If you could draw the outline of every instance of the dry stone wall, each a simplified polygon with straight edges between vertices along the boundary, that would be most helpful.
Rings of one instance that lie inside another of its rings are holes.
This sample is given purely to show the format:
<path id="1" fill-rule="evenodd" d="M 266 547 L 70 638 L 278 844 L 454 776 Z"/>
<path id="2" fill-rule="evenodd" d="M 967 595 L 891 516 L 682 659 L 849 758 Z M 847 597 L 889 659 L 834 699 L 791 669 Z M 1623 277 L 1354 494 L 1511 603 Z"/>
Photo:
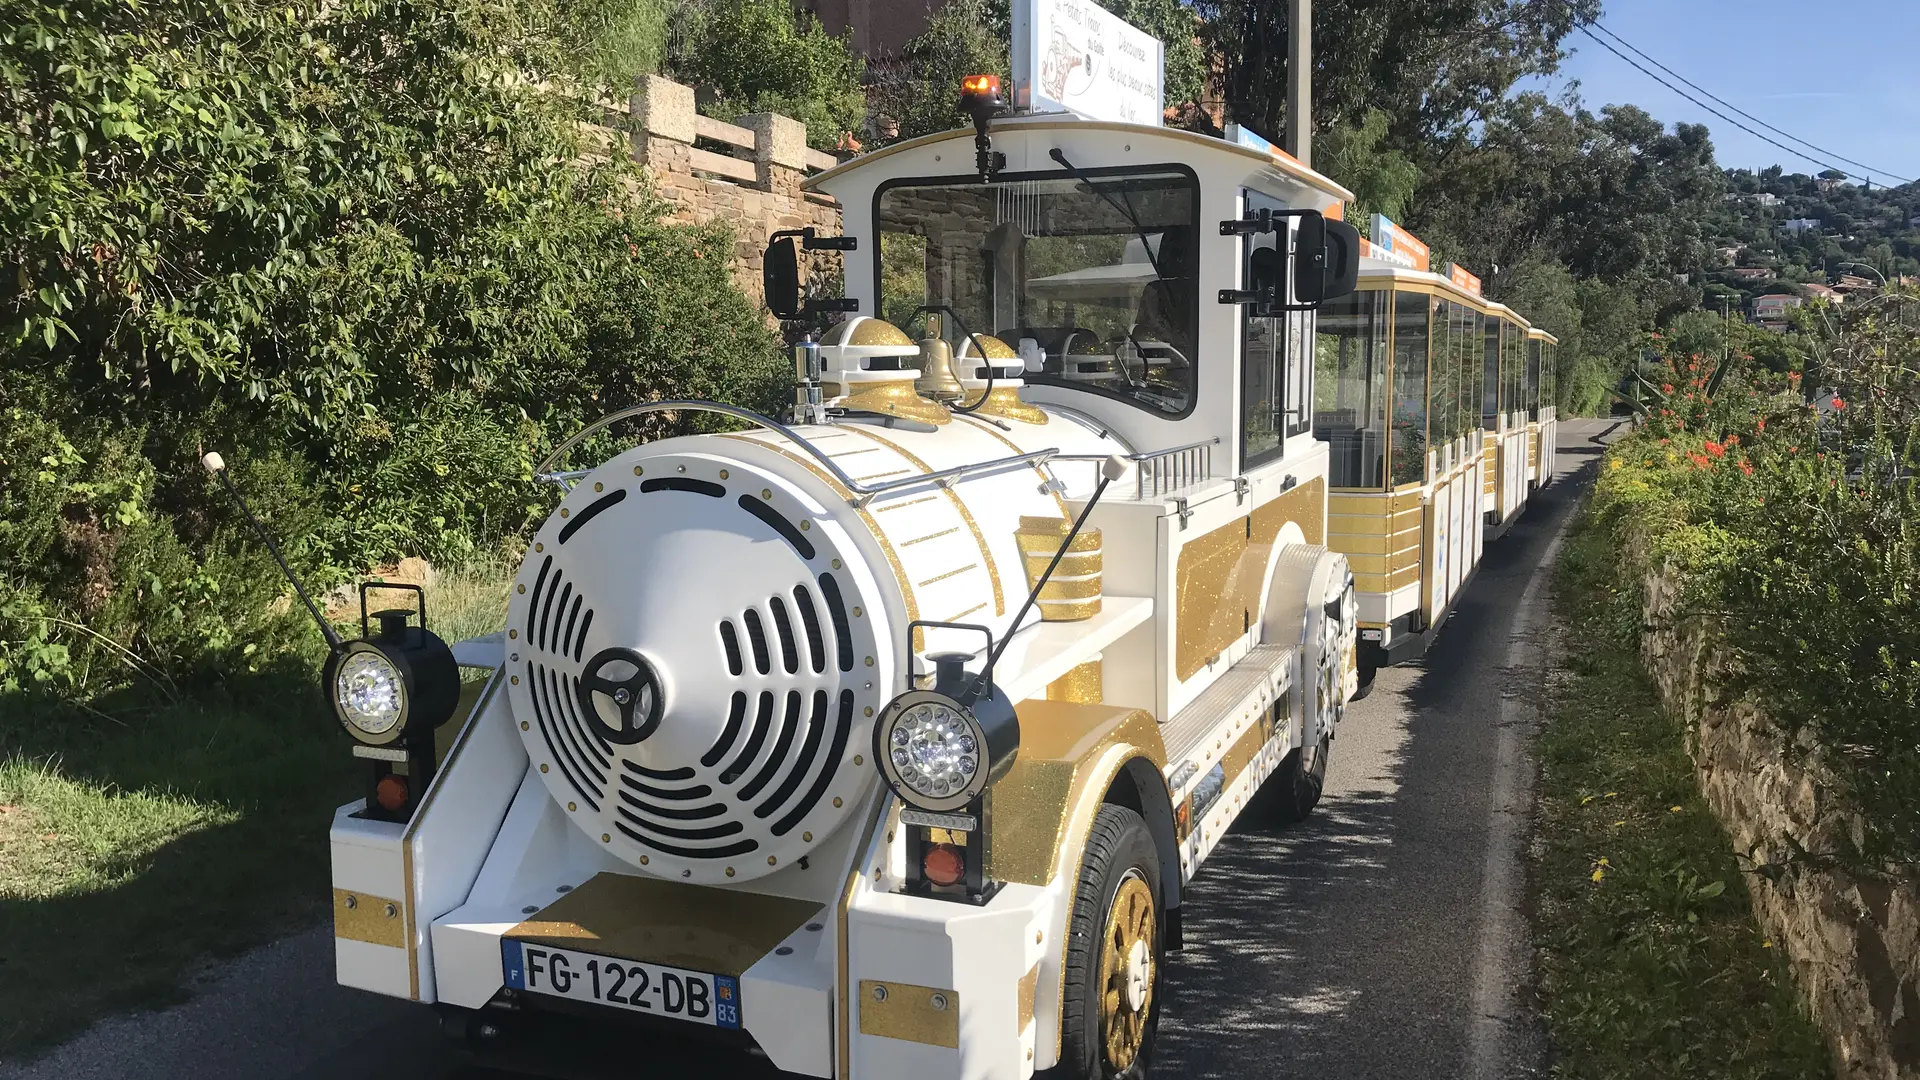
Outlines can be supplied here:
<path id="1" fill-rule="evenodd" d="M 1850 1080 L 1920 1080 L 1920 890 L 1910 881 L 1874 878 L 1799 860 L 1780 875 L 1745 874 L 1757 916 L 1774 946 L 1784 950 L 1814 1021 L 1826 1033 L 1835 1055 L 1837 1072 Z M 1715 646 L 1715 628 L 1706 621 L 1674 619 L 1679 586 L 1672 574 L 1656 568 L 1645 574 L 1645 619 L 1641 653 L 1667 704 L 1692 720 L 1692 755 L 1706 800 L 1728 830 L 1736 849 L 1761 865 L 1786 864 L 1791 854 L 1789 838 L 1807 853 L 1833 852 L 1859 830 L 1859 821 L 1831 796 L 1812 744 L 1790 745 L 1754 704 L 1725 692 L 1717 675 L 1727 670 L 1724 656 Z M 1629 543 L 1628 566 L 1646 566 L 1645 562 Z"/>
<path id="2" fill-rule="evenodd" d="M 738 286 L 757 302 L 763 301 L 761 275 L 765 243 L 776 231 L 812 227 L 829 236 L 841 233 L 840 205 L 828 196 L 801 190 L 807 174 L 836 165 L 836 158 L 808 148 L 804 123 L 777 113 L 748 114 L 728 125 L 697 113 L 693 88 L 656 76 L 641 76 L 628 104 L 605 107 L 607 125 L 626 135 L 632 157 L 648 172 L 654 191 L 668 206 L 667 220 L 688 224 L 727 223 L 736 234 L 731 263 Z M 838 256 L 816 252 L 811 261 L 815 276 L 837 280 Z"/>

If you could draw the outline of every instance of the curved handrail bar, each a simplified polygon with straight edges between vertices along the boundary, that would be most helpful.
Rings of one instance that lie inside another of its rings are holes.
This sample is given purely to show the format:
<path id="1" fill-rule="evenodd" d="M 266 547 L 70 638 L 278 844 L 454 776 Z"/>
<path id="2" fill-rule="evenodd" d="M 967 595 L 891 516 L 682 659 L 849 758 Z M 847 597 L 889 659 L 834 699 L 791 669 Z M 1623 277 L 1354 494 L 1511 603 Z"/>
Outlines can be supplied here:
<path id="1" fill-rule="evenodd" d="M 775 432 L 808 453 L 842 485 L 856 496 L 851 502 L 862 507 L 881 495 L 935 484 L 943 486 L 977 473 L 1001 471 L 1049 462 L 1059 454 L 1056 448 L 958 466 L 869 486 L 857 482 L 814 445 L 787 426 L 768 417 L 737 406 L 695 399 L 672 399 L 628 407 L 598 419 L 557 446 L 535 469 L 535 479 L 560 482 L 586 474 L 554 473 L 549 471 L 571 450 L 590 435 L 624 419 L 657 412 L 674 411 L 705 411 L 740 419 Z"/>

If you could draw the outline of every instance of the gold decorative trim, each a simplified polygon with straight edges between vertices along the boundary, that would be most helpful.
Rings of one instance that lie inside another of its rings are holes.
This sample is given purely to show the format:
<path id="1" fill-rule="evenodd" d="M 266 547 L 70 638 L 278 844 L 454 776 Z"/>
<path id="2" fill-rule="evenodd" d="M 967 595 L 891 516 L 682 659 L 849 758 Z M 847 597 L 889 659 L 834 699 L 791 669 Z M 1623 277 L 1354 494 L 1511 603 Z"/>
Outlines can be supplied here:
<path id="1" fill-rule="evenodd" d="M 982 531 L 965 502 L 953 488 L 948 487 L 944 493 L 973 537 L 989 576 L 996 616 L 1006 612 L 1003 588 L 996 564 Z M 865 429 L 858 429 L 860 434 L 883 446 L 888 447 L 925 472 L 933 471 L 926 462 L 894 442 Z"/>
<path id="2" fill-rule="evenodd" d="M 1327 524 L 1324 478 L 1317 477 L 1255 508 L 1248 516 L 1236 519 L 1181 546 L 1176 569 L 1175 677 L 1184 682 L 1246 633 L 1257 622 L 1271 551 L 1283 526 L 1290 520 L 1298 525 L 1307 544 L 1324 544 Z"/>
<path id="3" fill-rule="evenodd" d="M 1071 669 L 1064 675 L 1048 684 L 1045 693 L 1046 700 L 1085 704 L 1100 704 L 1103 698 L 1103 666 L 1101 657 L 1096 657 Z"/>
<path id="4" fill-rule="evenodd" d="M 1148 712 L 1116 706 L 1030 698 L 1016 706 L 1022 733 L 1021 750 L 1009 772 L 991 789 L 994 806 L 989 871 L 995 879 L 1044 886 L 1060 872 L 1074 873 L 1078 856 L 1073 847 L 1075 809 L 1090 798 L 1097 803 L 1113 773 L 1095 768 L 1116 747 L 1130 748 L 1153 761 L 1163 772 L 1165 753 L 1157 725 Z"/>
<path id="5" fill-rule="evenodd" d="M 1024 1032 L 1027 1026 L 1033 1022 L 1040 964 L 1037 960 L 1032 968 L 1019 980 L 1017 991 L 1017 1032 Z"/>
<path id="6" fill-rule="evenodd" d="M 957 1049 L 960 999 L 956 991 L 913 984 L 862 979 L 859 986 L 860 1033 L 865 1034 Z"/>
<path id="7" fill-rule="evenodd" d="M 979 569 L 979 563 L 971 563 L 964 566 L 938 574 L 933 577 L 918 583 L 920 587 L 925 587 L 951 578 L 972 570 Z"/>
<path id="8" fill-rule="evenodd" d="M 404 901 L 396 900 L 335 888 L 333 892 L 333 919 L 336 938 L 351 940 L 382 946 L 407 949 L 408 928 L 411 923 L 411 911 Z"/>
<path id="9" fill-rule="evenodd" d="M 1044 621 L 1082 621 L 1100 613 L 1102 609 L 1102 597 L 1095 597 L 1087 600 L 1070 601 L 1066 600 L 1058 601 L 1040 600 L 1038 605 Z"/>
<path id="10" fill-rule="evenodd" d="M 738 976 L 822 911 L 818 902 L 603 871 L 506 932 L 507 939 L 633 960 Z"/>
<path id="11" fill-rule="evenodd" d="M 980 403 L 973 415 L 991 415 L 1038 426 L 1050 423 L 1050 416 L 1042 409 L 1021 399 L 1017 387 L 997 385 L 991 391 L 985 391 L 985 400 L 981 404 L 981 391 L 970 391 L 962 403 L 963 407 L 972 408 L 976 403 Z"/>
<path id="12" fill-rule="evenodd" d="M 1099 573 L 1086 577 L 1072 578 L 1056 573 L 1053 577 L 1049 578 L 1039 597 L 1040 601 L 1053 601 L 1078 600 L 1096 598 L 1102 596 L 1102 583 Z"/>
<path id="13" fill-rule="evenodd" d="M 1103 565 L 1102 551 L 1096 550 L 1064 554 L 1054 572 L 1058 575 L 1068 577 L 1079 577 L 1101 572 Z M 1052 560 L 1053 549 L 1043 553 L 1028 553 L 1023 551 L 1023 566 L 1030 582 L 1046 569 Z"/>
<path id="14" fill-rule="evenodd" d="M 912 379 L 895 379 L 875 382 L 861 386 L 839 400 L 836 406 L 844 409 L 898 417 L 939 426 L 952 422 L 952 415 L 944 406 L 924 397 L 918 392 Z"/>

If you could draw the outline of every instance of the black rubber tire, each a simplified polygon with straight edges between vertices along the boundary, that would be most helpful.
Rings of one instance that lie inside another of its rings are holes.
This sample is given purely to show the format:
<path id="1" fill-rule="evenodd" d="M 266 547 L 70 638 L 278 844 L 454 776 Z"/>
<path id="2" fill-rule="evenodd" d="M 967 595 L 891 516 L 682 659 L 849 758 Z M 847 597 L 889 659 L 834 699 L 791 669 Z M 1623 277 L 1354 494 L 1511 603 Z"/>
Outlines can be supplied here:
<path id="1" fill-rule="evenodd" d="M 1358 672 L 1359 677 L 1356 691 L 1349 699 L 1349 703 L 1360 701 L 1370 695 L 1373 690 L 1378 668 L 1361 665 Z"/>
<path id="2" fill-rule="evenodd" d="M 1150 1064 L 1166 985 L 1164 978 L 1166 911 L 1160 883 L 1160 859 L 1145 821 L 1133 809 L 1111 804 L 1101 805 L 1091 826 L 1069 922 L 1059 1064 L 1041 1074 L 1051 1080 L 1143 1080 Z M 1130 871 L 1139 874 L 1151 893 L 1155 917 L 1152 945 L 1152 996 L 1141 1046 L 1126 1069 L 1115 1070 L 1106 1062 L 1100 1022 L 1100 953 L 1113 900 Z"/>
<path id="3" fill-rule="evenodd" d="M 1302 768 L 1302 749 L 1296 749 L 1290 752 L 1274 775 L 1266 782 L 1261 793 L 1266 798 L 1268 814 L 1278 823 L 1289 824 L 1305 821 L 1317 806 L 1323 792 L 1328 759 L 1333 739 L 1323 737 L 1311 767 Z"/>

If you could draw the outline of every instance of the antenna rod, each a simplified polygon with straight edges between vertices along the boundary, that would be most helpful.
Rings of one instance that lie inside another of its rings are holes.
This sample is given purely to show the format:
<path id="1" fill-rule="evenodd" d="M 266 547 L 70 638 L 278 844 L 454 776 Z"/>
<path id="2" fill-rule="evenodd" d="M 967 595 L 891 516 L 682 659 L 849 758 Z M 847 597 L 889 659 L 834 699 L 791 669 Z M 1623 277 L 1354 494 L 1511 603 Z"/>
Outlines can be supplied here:
<path id="1" fill-rule="evenodd" d="M 1039 576 L 1025 601 L 1003 636 L 990 654 L 983 669 L 982 679 L 987 677 L 1019 628 L 1023 619 L 1037 602 L 1039 594 L 1081 530 L 1087 519 L 1110 483 L 1124 475 L 1130 466 L 1124 456 L 1112 455 L 1102 465 L 1101 478 L 1089 500 L 1076 519 L 1043 573 Z"/>
<path id="2" fill-rule="evenodd" d="M 207 452 L 201 459 L 202 466 L 219 481 L 238 506 L 240 510 L 309 611 L 314 621 L 331 648 L 336 651 L 344 645 L 342 639 L 325 619 L 283 557 L 274 541 L 248 507 L 236 486 L 226 472 L 224 459 L 216 452 Z"/>

